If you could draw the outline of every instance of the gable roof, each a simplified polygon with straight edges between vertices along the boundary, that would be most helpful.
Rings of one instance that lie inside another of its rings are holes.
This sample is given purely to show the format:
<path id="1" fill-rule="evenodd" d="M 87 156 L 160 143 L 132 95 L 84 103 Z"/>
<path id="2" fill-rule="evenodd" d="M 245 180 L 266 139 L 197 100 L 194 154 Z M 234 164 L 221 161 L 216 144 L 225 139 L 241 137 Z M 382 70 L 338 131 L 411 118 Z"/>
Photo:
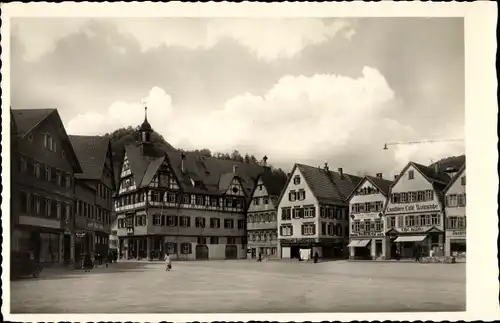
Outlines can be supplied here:
<path id="1" fill-rule="evenodd" d="M 272 197 L 279 197 L 286 184 L 287 180 L 286 175 L 273 172 L 269 167 L 264 167 L 264 171 L 260 174 L 259 178 L 263 180 L 263 184 L 266 188 L 268 194 Z"/>
<path id="2" fill-rule="evenodd" d="M 328 171 L 322 168 L 301 164 L 295 164 L 292 170 L 291 174 L 294 174 L 296 168 L 298 168 L 315 197 L 321 203 L 341 203 L 346 202 L 347 197 L 349 196 L 355 186 L 358 185 L 363 178 L 345 173 L 341 176 L 339 172 Z M 285 187 L 288 186 L 292 176 L 290 176 L 287 181 Z M 278 201 L 279 204 L 285 191 L 284 189 Z"/>
<path id="3" fill-rule="evenodd" d="M 138 188 L 148 185 L 156 173 L 165 158 L 166 154 L 158 148 L 153 145 L 148 144 L 144 145 L 136 143 L 132 143 L 125 146 L 126 155 L 129 162 L 132 175 L 133 175 L 136 186 Z"/>
<path id="4" fill-rule="evenodd" d="M 15 125 L 14 129 L 10 129 L 16 132 L 11 134 L 18 139 L 22 139 L 30 132 L 48 118 L 52 116 L 61 127 L 55 127 L 55 130 L 58 131 L 62 138 L 62 145 L 68 154 L 67 159 L 72 164 L 74 173 L 82 173 L 82 168 L 67 134 L 63 123 L 57 110 L 58 109 L 11 109 L 11 116 Z"/>
<path id="5" fill-rule="evenodd" d="M 360 186 L 367 181 L 371 182 L 374 186 L 378 188 L 383 195 L 387 197 L 390 190 L 391 184 L 392 186 L 393 181 L 377 177 L 367 175 L 357 184 L 349 195 L 347 199 L 349 201 L 353 196 Z"/>
<path id="6" fill-rule="evenodd" d="M 109 138 L 98 136 L 84 136 L 70 135 L 69 138 L 82 168 L 83 172 L 79 174 L 75 174 L 75 177 L 81 179 L 100 179 L 103 171 L 110 142 Z"/>
<path id="7" fill-rule="evenodd" d="M 11 113 L 14 120 L 16 126 L 14 135 L 23 138 L 39 124 L 55 111 L 58 111 L 55 109 L 23 109 L 15 110 L 11 109 Z"/>
<path id="8" fill-rule="evenodd" d="M 413 162 L 410 162 L 414 167 L 422 173 L 422 175 L 432 182 L 440 182 L 446 184 L 450 181 L 450 177 L 443 171 L 444 170 L 438 169 L 437 173 L 436 170 L 432 167 Z"/>
<path id="9" fill-rule="evenodd" d="M 457 173 L 456 173 L 448 184 L 443 191 L 446 195 L 446 193 L 452 186 L 456 181 L 463 173 L 465 170 L 466 166 L 464 163 L 462 166 Z"/>
<path id="10" fill-rule="evenodd" d="M 258 176 L 262 171 L 262 167 L 257 165 L 247 164 L 230 160 L 224 160 L 211 157 L 207 157 L 201 156 L 195 153 L 183 153 L 186 159 L 182 162 L 181 152 L 176 151 L 168 151 L 166 154 L 170 165 L 182 189 L 187 192 L 210 194 L 221 195 L 225 193 L 231 182 L 234 177 L 238 178 L 243 188 L 246 197 L 248 197 L 254 188 Z M 233 173 L 233 166 L 237 167 Z M 191 180 L 196 184 L 193 187 Z M 181 169 L 183 164 L 184 171 Z"/>

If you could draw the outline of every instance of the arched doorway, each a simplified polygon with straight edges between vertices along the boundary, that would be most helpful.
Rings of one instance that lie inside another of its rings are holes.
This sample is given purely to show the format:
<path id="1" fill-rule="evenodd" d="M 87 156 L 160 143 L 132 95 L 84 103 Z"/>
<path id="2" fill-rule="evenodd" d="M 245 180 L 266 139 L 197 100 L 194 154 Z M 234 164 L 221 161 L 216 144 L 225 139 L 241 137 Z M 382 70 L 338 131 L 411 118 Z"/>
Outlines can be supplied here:
<path id="1" fill-rule="evenodd" d="M 237 259 L 238 254 L 237 253 L 237 246 L 235 245 L 226 245 L 225 252 L 225 258 L 228 259 Z"/>

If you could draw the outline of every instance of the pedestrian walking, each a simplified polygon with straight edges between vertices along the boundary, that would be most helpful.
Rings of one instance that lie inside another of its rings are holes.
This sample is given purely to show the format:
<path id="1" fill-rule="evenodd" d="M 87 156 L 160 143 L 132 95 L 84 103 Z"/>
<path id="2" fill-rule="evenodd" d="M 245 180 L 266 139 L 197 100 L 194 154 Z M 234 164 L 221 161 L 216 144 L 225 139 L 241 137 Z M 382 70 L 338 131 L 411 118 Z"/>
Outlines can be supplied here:
<path id="1" fill-rule="evenodd" d="M 84 259 L 83 267 L 85 272 L 90 272 L 93 267 L 93 263 L 91 258 L 89 254 L 85 254 Z"/>
<path id="2" fill-rule="evenodd" d="M 171 261 L 169 253 L 166 253 L 165 255 L 164 262 L 165 260 L 166 271 L 170 271 L 172 267 L 171 262 Z"/>
<path id="3" fill-rule="evenodd" d="M 415 249 L 415 262 L 419 262 L 420 260 L 420 251 L 418 247 Z"/>
<path id="4" fill-rule="evenodd" d="M 262 253 L 259 253 L 258 260 L 258 262 L 262 262 Z"/>
<path id="5" fill-rule="evenodd" d="M 318 261 L 319 255 L 317 251 L 316 251 L 314 255 L 314 263 L 317 263 Z"/>

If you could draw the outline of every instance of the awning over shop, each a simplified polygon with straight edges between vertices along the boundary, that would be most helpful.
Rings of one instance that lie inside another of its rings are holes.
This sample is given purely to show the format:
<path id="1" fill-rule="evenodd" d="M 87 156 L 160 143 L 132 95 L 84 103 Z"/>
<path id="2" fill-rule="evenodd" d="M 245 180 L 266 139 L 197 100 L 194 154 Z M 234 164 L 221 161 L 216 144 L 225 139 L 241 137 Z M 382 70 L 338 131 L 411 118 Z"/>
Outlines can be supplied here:
<path id="1" fill-rule="evenodd" d="M 365 247 L 369 244 L 371 240 L 353 240 L 349 243 L 348 247 Z"/>
<path id="2" fill-rule="evenodd" d="M 417 236 L 400 236 L 393 242 L 420 242 L 424 240 L 427 236 L 425 235 L 419 235 Z"/>

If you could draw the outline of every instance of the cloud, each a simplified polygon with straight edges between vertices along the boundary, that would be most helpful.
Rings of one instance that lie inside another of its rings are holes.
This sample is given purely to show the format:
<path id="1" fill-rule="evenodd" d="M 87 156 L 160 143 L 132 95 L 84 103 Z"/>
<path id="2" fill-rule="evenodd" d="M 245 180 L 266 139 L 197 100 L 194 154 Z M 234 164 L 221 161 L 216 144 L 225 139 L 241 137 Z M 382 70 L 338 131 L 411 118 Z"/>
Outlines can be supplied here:
<path id="1" fill-rule="evenodd" d="M 211 49 L 223 40 L 231 40 L 246 48 L 257 57 L 265 62 L 269 62 L 282 58 L 288 58 L 298 55 L 304 48 L 324 43 L 338 36 L 349 40 L 356 34 L 354 21 L 341 19 L 327 20 L 309 18 L 297 19 L 258 18 L 242 19 L 219 18 L 215 19 L 173 18 L 122 18 L 118 19 L 107 19 L 106 22 L 116 27 L 120 33 L 133 36 L 139 44 L 142 51 L 147 52 L 163 46 L 193 49 Z M 100 19 L 30 18 L 28 19 L 16 19 L 14 32 L 26 49 L 24 56 L 25 60 L 34 61 L 45 53 L 53 50 L 58 41 L 72 34 L 83 32 L 89 37 L 93 37 L 92 23 Z M 118 46 L 117 51 L 123 52 L 124 48 Z"/>
<path id="2" fill-rule="evenodd" d="M 463 152 L 463 145 L 446 143 L 431 145 L 411 145 L 393 146 L 387 151 L 381 150 L 385 142 L 421 140 L 427 139 L 409 126 L 389 117 L 393 110 L 402 108 L 395 93 L 378 70 L 370 67 L 364 67 L 360 76 L 355 78 L 331 74 L 321 74 L 310 76 L 284 76 L 261 97 L 247 93 L 229 99 L 221 109 L 195 113 L 180 111 L 175 108 L 169 95 L 157 87 L 152 89 L 147 98 L 149 119 L 153 127 L 176 147 L 191 149 L 209 148 L 213 151 L 230 151 L 235 149 L 261 156 L 265 154 L 272 158 L 273 164 L 288 167 L 295 161 L 321 165 L 325 160 L 340 167 L 346 167 L 353 172 L 377 172 L 396 173 L 410 160 L 429 164 L 431 160 Z M 116 102 L 103 113 L 95 111 L 78 116 L 68 123 L 68 132 L 90 134 L 109 132 L 118 127 L 139 125 L 143 119 L 143 109 L 139 101 L 134 103 Z M 453 134 L 460 133 L 460 129 L 452 129 Z"/>

